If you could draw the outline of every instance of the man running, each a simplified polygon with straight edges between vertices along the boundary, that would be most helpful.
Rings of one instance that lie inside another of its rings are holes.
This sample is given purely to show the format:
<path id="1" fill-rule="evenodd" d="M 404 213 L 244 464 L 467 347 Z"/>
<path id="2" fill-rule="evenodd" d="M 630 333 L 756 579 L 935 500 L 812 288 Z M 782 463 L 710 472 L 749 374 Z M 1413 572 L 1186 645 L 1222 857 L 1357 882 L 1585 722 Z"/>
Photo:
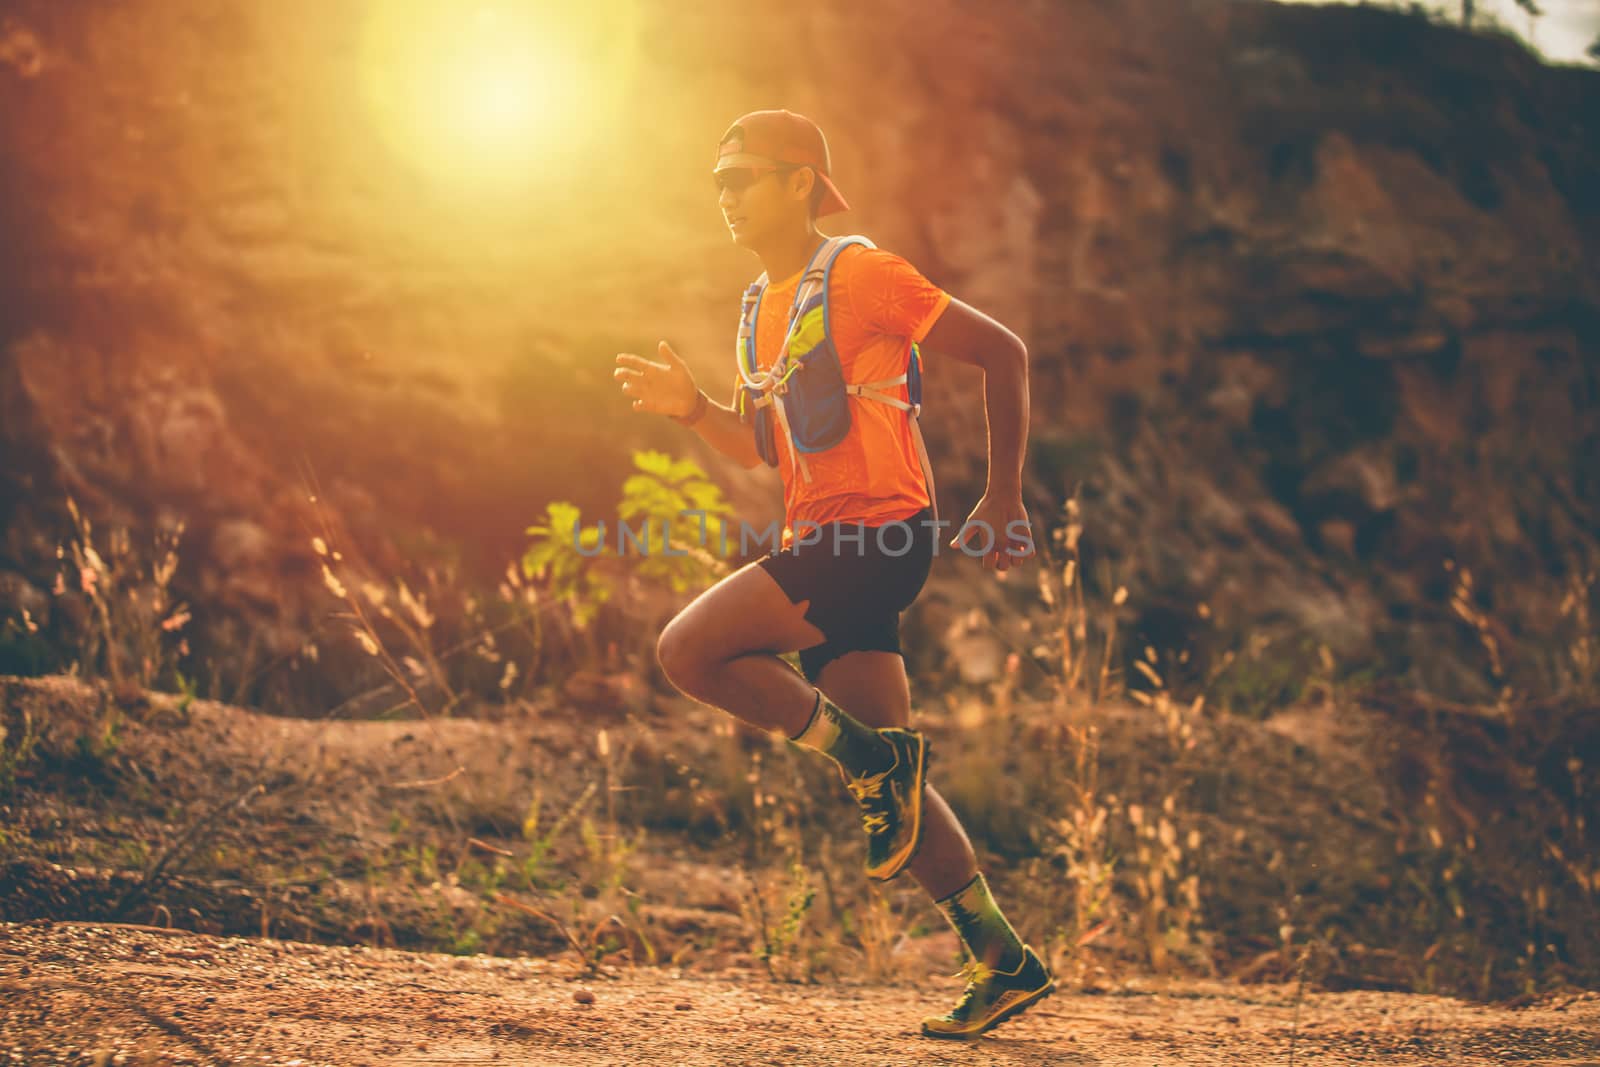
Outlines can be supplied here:
<path id="1" fill-rule="evenodd" d="M 749 468 L 764 461 L 753 427 L 765 427 L 767 460 L 776 459 L 785 490 L 785 521 L 780 546 L 708 588 L 671 620 L 660 635 L 656 654 L 668 679 L 685 694 L 824 754 L 836 763 L 867 830 L 867 874 L 884 881 L 909 868 L 969 950 L 966 991 L 950 1013 L 922 1021 L 925 1035 L 973 1038 L 1053 992 L 1053 979 L 1035 951 L 1022 943 L 991 897 L 967 835 L 943 798 L 925 782 L 928 743 L 910 727 L 910 693 L 898 636 L 899 617 L 922 589 L 936 550 L 935 501 L 904 383 L 912 348 L 983 368 L 990 457 L 987 490 L 948 546 L 982 558 L 984 568 L 1005 570 L 1033 554 L 1020 486 L 1028 416 L 1027 350 L 1009 329 L 933 285 L 902 257 L 861 243 L 838 250 L 827 281 L 826 316 L 844 382 L 889 388 L 900 402 L 875 403 L 862 394 L 849 396 L 849 432 L 820 452 L 791 446 L 795 417 L 760 420 L 739 395 L 790 351 L 797 293 L 828 239 L 816 229 L 817 217 L 848 209 L 832 178 L 824 135 L 811 120 L 787 110 L 763 110 L 740 117 L 723 136 L 713 174 L 732 240 L 762 260 L 765 286 L 741 330 L 753 350 L 755 367 L 741 367 L 732 408 L 710 401 L 672 346 L 659 342 L 660 362 L 620 353 L 614 374 L 636 411 L 664 414 L 694 428 L 710 445 Z M 799 674 L 779 654 L 799 650 Z"/>

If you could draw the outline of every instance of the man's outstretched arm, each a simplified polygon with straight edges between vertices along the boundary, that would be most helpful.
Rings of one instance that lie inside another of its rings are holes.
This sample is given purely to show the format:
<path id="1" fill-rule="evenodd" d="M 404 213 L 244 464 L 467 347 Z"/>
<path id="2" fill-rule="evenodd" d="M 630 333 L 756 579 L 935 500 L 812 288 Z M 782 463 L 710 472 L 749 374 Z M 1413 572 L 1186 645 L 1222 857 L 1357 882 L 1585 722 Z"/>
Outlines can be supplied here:
<path id="1" fill-rule="evenodd" d="M 985 495 L 967 521 L 987 523 L 994 532 L 995 551 L 985 557 L 985 565 L 1002 569 L 1032 553 L 1031 537 L 1025 551 L 1007 552 L 1007 547 L 1023 548 L 1019 539 L 1005 537 L 1012 521 L 1027 519 L 1021 495 L 1023 465 L 1029 418 L 1028 353 L 1025 344 L 1003 324 L 960 300 L 952 298 L 919 347 L 934 357 L 959 360 L 979 367 L 985 374 L 985 407 L 989 453 L 988 482 Z"/>
<path id="2" fill-rule="evenodd" d="M 662 361 L 652 361 L 631 353 L 618 353 L 614 377 L 620 382 L 623 393 L 632 398 L 632 410 L 678 416 L 687 415 L 694 410 L 699 390 L 688 367 L 667 342 L 662 339 L 657 348 Z M 694 430 L 714 448 L 750 469 L 762 463 L 750 426 L 742 421 L 739 412 L 708 399 L 703 413 L 693 425 Z"/>

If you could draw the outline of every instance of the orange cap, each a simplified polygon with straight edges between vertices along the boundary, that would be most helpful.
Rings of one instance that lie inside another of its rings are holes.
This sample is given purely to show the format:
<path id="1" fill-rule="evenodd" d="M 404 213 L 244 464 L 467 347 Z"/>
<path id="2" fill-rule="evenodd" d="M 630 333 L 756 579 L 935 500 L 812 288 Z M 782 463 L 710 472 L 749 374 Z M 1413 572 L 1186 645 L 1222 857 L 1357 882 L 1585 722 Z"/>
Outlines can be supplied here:
<path id="1" fill-rule="evenodd" d="M 849 206 L 831 180 L 829 149 L 820 128 L 810 119 L 786 109 L 753 111 L 737 119 L 722 136 L 714 172 L 729 168 L 774 163 L 810 166 L 825 192 L 816 210 L 818 216 L 848 210 Z"/>

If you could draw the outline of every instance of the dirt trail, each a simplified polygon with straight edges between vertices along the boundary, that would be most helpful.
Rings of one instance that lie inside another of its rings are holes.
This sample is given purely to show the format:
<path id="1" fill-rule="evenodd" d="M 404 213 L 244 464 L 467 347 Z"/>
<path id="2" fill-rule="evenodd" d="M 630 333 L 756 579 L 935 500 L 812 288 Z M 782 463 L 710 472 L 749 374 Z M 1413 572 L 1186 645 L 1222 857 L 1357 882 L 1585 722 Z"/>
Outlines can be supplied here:
<path id="1" fill-rule="evenodd" d="M 1290 1063 L 1311 1065 L 1441 1063 L 1600 1064 L 1600 993 L 1555 996 L 1519 1009 L 1473 1005 L 1440 997 L 1368 992 L 1306 994 L 1296 1009 L 1294 987 L 1137 983 L 1099 995 L 1059 994 L 974 1046 L 930 1041 L 916 1033 L 921 1016 L 950 1002 L 954 987 L 931 981 L 896 988 L 780 985 L 751 974 L 689 975 L 649 968 L 581 978 L 567 961 L 450 956 L 206 935 L 100 924 L 37 921 L 0 926 L 0 1062 L 27 1064 L 219 1064 L 314 1065 L 494 1063 L 584 1067 L 605 1064 L 729 1065 L 960 1064 L 1230 1065 Z"/>

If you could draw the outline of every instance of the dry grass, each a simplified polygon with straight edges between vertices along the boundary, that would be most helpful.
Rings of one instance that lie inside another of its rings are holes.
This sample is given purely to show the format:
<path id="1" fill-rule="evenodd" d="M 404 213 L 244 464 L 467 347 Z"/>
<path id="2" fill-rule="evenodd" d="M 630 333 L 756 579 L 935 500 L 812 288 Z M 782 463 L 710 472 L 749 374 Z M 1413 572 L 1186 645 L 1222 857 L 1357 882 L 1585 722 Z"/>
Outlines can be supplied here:
<path id="1" fill-rule="evenodd" d="M 684 960 L 713 948 L 699 939 L 665 935 L 646 920 L 661 893 L 648 887 L 653 845 L 734 864 L 739 944 L 728 947 L 778 981 L 807 982 L 847 976 L 889 981 L 907 976 L 919 937 L 944 925 L 908 879 L 884 889 L 860 875 L 861 834 L 835 775 L 813 755 L 709 713 L 704 723 L 657 733 L 626 715 L 587 734 L 576 777 L 547 768 L 531 791 L 509 776 L 465 772 L 467 759 L 437 778 L 401 784 L 433 801 L 427 824 L 396 825 L 396 847 L 370 861 L 364 876 L 370 906 L 359 937 L 393 944 L 400 918 L 377 905 L 382 893 L 402 886 L 431 918 L 423 935 L 455 951 L 514 949 L 534 930 L 557 938 L 585 968 Z M 937 740 L 936 782 L 968 827 L 1004 909 L 1068 986 L 1094 988 L 1132 970 L 1212 974 L 1221 932 L 1208 925 L 1207 853 L 1219 845 L 1196 797 L 1196 780 L 1215 769 L 1198 763 L 1197 743 L 1228 718 L 1199 699 L 1180 699 L 1166 684 L 1176 659 L 1156 648 L 1124 649 L 1126 590 L 1106 575 L 1086 588 L 1079 549 L 1084 519 L 1075 499 L 1038 560 L 1034 625 L 1014 639 L 998 678 L 979 686 L 949 688 L 922 715 Z M 514 703 L 553 670 L 552 633 L 569 632 L 574 620 L 540 582 L 513 566 L 499 585 L 497 620 L 467 591 L 364 576 L 325 532 L 315 540 L 323 586 L 341 605 L 340 621 L 425 733 L 442 718 L 475 712 L 487 697 Z M 159 555 L 136 617 L 115 613 L 126 547 L 113 540 L 102 554 L 84 522 L 70 554 L 80 592 L 94 608 L 79 659 L 91 671 L 143 671 L 178 649 L 186 609 L 163 598 L 175 564 L 172 547 Z M 1258 973 L 1305 975 L 1309 960 L 1337 957 L 1336 946 L 1322 942 L 1299 890 L 1304 874 L 1274 854 L 1281 890 L 1264 907 L 1278 935 L 1257 963 Z M 1443 819 L 1429 817 L 1414 830 L 1431 859 L 1417 869 L 1435 928 L 1464 923 L 1460 844 L 1442 836 Z M 1572 625 L 1571 676 L 1592 687 L 1596 668 L 1587 614 L 1594 578 L 1577 578 L 1563 612 Z M 1104 767 L 1107 723 L 1133 715 L 1157 740 L 1138 767 Z M 1576 848 L 1585 840 L 1579 796 L 1573 795 L 1561 858 L 1591 898 L 1595 888 Z M 1473 604 L 1470 575 L 1462 571 L 1455 608 L 1495 656 L 1494 626 Z M 1342 698 L 1325 654 L 1322 702 L 1332 711 Z M 462 674 L 462 656 L 492 668 L 487 688 Z M 442 637 L 439 604 L 456 600 L 459 630 Z M 0 770 L 14 774 L 27 757 L 13 746 Z"/>

